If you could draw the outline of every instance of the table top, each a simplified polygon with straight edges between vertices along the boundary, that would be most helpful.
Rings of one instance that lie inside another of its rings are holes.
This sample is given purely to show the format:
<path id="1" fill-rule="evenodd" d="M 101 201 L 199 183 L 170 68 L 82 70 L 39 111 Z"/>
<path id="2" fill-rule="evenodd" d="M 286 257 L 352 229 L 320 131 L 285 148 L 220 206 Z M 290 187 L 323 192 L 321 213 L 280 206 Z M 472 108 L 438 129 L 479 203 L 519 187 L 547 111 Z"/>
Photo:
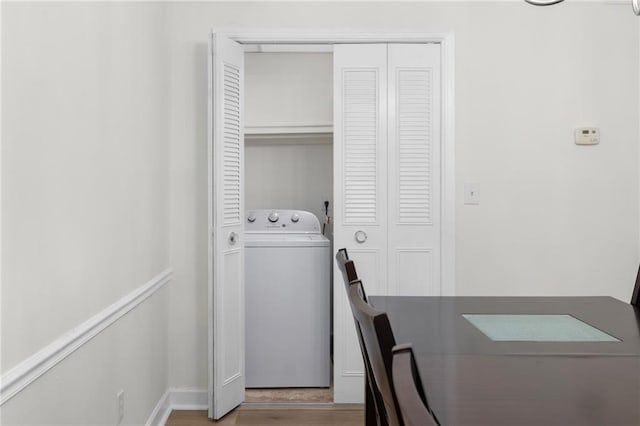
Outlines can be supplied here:
<path id="1" fill-rule="evenodd" d="M 411 342 L 430 405 L 443 425 L 640 425 L 640 310 L 610 297 L 436 297 L 370 296 L 371 305 L 387 312 L 397 343 Z M 553 342 L 493 341 L 465 318 L 462 314 L 547 314 L 570 315 L 620 340 L 618 341 L 594 342 Z"/>
<path id="2" fill-rule="evenodd" d="M 412 341 L 415 348 L 419 348 L 422 353 L 443 354 L 597 354 L 640 355 L 640 312 L 630 305 L 610 297 L 447 297 L 371 296 L 370 301 L 374 307 L 387 312 L 398 342 Z M 620 340 L 619 342 L 545 342 L 493 341 L 463 317 L 463 314 L 568 314 Z M 429 343 L 421 347 L 421 342 Z"/>

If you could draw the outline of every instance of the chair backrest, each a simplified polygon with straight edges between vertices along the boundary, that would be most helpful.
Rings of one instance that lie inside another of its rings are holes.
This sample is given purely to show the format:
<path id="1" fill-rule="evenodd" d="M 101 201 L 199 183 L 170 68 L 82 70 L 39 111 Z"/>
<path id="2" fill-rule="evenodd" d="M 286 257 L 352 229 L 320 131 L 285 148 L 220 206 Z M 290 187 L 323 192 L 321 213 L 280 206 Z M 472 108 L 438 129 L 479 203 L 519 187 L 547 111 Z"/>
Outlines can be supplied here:
<path id="1" fill-rule="evenodd" d="M 350 260 L 346 248 L 342 248 L 337 251 L 336 258 L 337 262 L 343 276 L 345 287 L 348 294 L 349 285 L 351 282 L 359 279 L 357 273 L 354 262 Z M 366 294 L 364 288 L 361 283 L 364 299 L 366 303 L 367 300 Z"/>
<path id="2" fill-rule="evenodd" d="M 343 275 L 345 282 L 348 288 L 348 283 L 357 279 L 358 278 L 354 263 L 349 258 L 346 248 L 340 248 L 336 254 L 336 259 L 339 267 Z"/>
<path id="3" fill-rule="evenodd" d="M 379 419 L 386 419 L 382 397 L 378 389 L 370 364 L 368 355 L 364 344 L 360 327 L 354 315 L 355 326 L 362 355 L 368 384 L 368 392 L 367 397 L 371 398 L 367 403 L 373 403 L 375 411 Z M 346 248 L 340 248 L 336 254 L 336 258 L 339 268 L 342 273 L 346 291 L 348 296 L 350 283 L 358 280 L 354 262 L 349 259 Z M 357 281 L 365 301 L 366 297 L 361 281 Z M 382 422 L 380 426 L 387 426 L 386 422 Z"/>
<path id="4" fill-rule="evenodd" d="M 349 260 L 349 257 L 348 252 L 346 248 L 339 248 L 336 257 L 340 256 L 346 260 Z"/>
<path id="5" fill-rule="evenodd" d="M 382 399 L 387 424 L 391 426 L 402 425 L 397 399 L 392 385 L 392 349 L 395 344 L 395 339 L 386 313 L 373 308 L 365 302 L 361 290 L 361 282 L 357 280 L 350 283 L 349 292 L 349 298 L 354 316 L 361 333 L 362 341 L 375 383 Z M 386 420 L 380 415 L 382 421 Z"/>
<path id="6" fill-rule="evenodd" d="M 639 302 L 640 294 L 639 296 L 640 290 L 640 267 L 637 274 L 637 275 L 635 284 L 630 303 L 635 306 L 640 306 L 640 300 Z"/>
<path id="7" fill-rule="evenodd" d="M 433 414 L 429 408 L 426 397 L 414 357 L 411 344 L 395 345 L 392 350 L 393 356 L 392 375 L 394 388 L 396 393 L 403 422 L 405 426 L 435 426 L 439 425 Z"/>

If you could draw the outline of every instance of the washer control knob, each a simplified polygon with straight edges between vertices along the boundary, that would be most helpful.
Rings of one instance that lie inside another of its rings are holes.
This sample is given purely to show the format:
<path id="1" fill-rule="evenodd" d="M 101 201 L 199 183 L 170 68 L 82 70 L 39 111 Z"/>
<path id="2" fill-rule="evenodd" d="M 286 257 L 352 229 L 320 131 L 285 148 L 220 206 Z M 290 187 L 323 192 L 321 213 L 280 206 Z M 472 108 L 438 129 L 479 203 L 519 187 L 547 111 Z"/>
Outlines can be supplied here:
<path id="1" fill-rule="evenodd" d="M 297 213 L 293 213 L 291 217 L 291 222 L 295 223 L 299 222 L 300 218 L 300 217 Z"/>
<path id="2" fill-rule="evenodd" d="M 274 211 L 270 213 L 268 217 L 269 222 L 274 223 L 275 223 L 279 220 L 279 216 L 277 212 Z"/>
<path id="3" fill-rule="evenodd" d="M 248 222 L 252 223 L 255 222 L 256 218 L 255 214 L 252 212 L 248 214 L 247 218 Z"/>

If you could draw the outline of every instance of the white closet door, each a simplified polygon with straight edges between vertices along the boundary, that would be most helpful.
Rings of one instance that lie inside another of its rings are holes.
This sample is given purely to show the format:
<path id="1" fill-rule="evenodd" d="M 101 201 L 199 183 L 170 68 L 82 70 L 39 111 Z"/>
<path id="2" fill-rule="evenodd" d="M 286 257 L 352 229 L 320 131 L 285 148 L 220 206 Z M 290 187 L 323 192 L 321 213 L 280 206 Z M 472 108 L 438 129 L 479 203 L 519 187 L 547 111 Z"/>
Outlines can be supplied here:
<path id="1" fill-rule="evenodd" d="M 334 248 L 346 247 L 350 257 L 357 262 L 358 274 L 363 280 L 368 294 L 386 294 L 386 262 L 387 254 L 386 245 L 387 201 L 386 186 L 387 176 L 386 166 L 387 60 L 387 45 L 335 45 L 334 53 Z M 335 267 L 336 273 L 334 281 L 334 349 L 334 402 L 354 402 L 363 400 L 363 366 L 352 317 L 342 277 Z"/>
<path id="2" fill-rule="evenodd" d="M 441 165 L 441 123 L 440 44 L 390 44 L 388 48 L 388 164 L 389 168 L 388 207 L 388 266 L 389 294 L 440 296 L 441 258 Z"/>
<path id="3" fill-rule="evenodd" d="M 209 317 L 213 334 L 209 340 L 209 360 L 211 368 L 209 417 L 218 419 L 243 402 L 245 385 L 244 364 L 245 337 L 243 221 L 243 169 L 244 155 L 242 107 L 243 97 L 244 52 L 242 46 L 219 34 L 212 34 L 210 41 L 210 105 L 211 131 L 209 155 L 210 187 L 210 224 L 211 236 L 210 252 L 211 296 Z"/>
<path id="4" fill-rule="evenodd" d="M 441 47 L 437 44 L 410 44 L 364 45 L 337 45 L 334 49 L 334 199 L 335 207 L 334 248 L 346 247 L 356 266 L 368 294 L 439 295 L 441 291 Z M 352 318 L 341 275 L 337 272 L 334 278 L 336 285 L 334 293 L 334 393 L 336 402 L 358 402 L 363 400 L 363 368 Z"/>

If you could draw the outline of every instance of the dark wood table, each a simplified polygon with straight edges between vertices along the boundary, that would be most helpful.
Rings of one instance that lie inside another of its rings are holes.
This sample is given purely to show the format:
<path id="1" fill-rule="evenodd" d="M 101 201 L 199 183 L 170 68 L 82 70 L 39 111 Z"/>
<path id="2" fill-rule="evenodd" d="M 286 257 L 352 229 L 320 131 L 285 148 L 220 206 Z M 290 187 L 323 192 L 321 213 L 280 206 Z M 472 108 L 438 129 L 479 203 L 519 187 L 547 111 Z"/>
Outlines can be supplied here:
<path id="1" fill-rule="evenodd" d="M 442 425 L 565 425 L 640 425 L 640 309 L 609 297 L 431 297 L 373 296 L 369 300 L 376 308 L 387 312 L 398 343 L 411 342 L 430 405 Z M 568 314 L 618 338 L 620 342 L 531 342 L 493 341 L 464 318 L 461 314 Z"/>

